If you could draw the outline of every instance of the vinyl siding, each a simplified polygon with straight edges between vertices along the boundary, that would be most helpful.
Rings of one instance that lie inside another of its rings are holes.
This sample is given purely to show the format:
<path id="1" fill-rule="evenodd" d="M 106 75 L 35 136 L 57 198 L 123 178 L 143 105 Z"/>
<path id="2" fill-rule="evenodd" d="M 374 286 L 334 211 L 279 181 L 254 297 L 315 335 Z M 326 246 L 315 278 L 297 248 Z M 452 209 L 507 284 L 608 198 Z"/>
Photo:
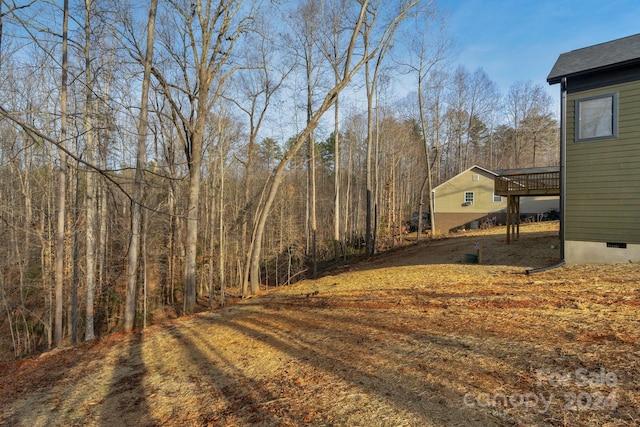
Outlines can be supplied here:
<path id="1" fill-rule="evenodd" d="M 640 82 L 631 82 L 572 94 L 568 97 L 567 107 L 566 210 L 565 225 L 566 239 L 574 241 L 612 242 L 640 243 Z M 575 128 L 574 103 L 575 99 L 618 92 L 618 138 L 586 142 L 574 142 Z"/>
<path id="2" fill-rule="evenodd" d="M 435 213 L 486 213 L 498 211 L 502 209 L 506 209 L 506 198 L 502 198 L 502 202 L 493 202 L 494 188 L 494 176 L 488 176 L 485 172 L 478 169 L 472 169 L 464 172 L 439 186 L 435 190 Z M 464 196 L 467 191 L 474 192 L 474 204 L 467 206 L 462 206 L 464 202 Z M 478 181 L 473 181 L 473 175 L 478 175 Z"/>
<path id="3" fill-rule="evenodd" d="M 501 202 L 493 202 L 494 188 L 494 176 L 481 168 L 473 167 L 452 178 L 434 189 L 435 199 L 435 226 L 440 232 L 447 233 L 463 228 L 468 227 L 471 221 L 480 221 L 490 214 L 495 212 L 506 211 L 506 198 L 503 197 Z M 464 206 L 465 194 L 468 190 L 474 193 L 474 201 L 472 205 Z"/>

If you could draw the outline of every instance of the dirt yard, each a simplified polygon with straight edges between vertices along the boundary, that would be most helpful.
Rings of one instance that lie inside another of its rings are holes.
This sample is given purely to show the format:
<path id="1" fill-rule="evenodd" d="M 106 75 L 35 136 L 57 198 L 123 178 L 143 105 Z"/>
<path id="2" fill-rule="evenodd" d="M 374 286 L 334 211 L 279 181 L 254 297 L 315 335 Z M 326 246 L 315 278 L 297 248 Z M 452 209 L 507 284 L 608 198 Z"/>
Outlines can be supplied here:
<path id="1" fill-rule="evenodd" d="M 638 311 L 640 304 L 640 266 L 636 264 L 567 266 L 529 275 L 524 270 L 554 264 L 559 260 L 557 222 L 524 226 L 519 240 L 507 247 L 503 228 L 411 246 L 346 267 L 315 280 L 280 289 L 212 313 L 206 313 L 146 329 L 143 334 L 113 335 L 99 341 L 0 366 L 0 425 L 23 426 L 157 426 L 302 426 L 640 426 L 640 337 Z M 476 241 L 482 245 L 483 265 L 464 264 L 465 253 L 474 253 Z"/>

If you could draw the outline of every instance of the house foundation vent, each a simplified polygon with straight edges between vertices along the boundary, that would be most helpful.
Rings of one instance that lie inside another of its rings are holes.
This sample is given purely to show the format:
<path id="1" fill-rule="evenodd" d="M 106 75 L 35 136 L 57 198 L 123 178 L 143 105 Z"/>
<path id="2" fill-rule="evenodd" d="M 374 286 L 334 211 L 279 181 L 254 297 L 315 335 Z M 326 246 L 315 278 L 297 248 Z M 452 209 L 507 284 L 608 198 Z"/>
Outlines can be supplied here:
<path id="1" fill-rule="evenodd" d="M 627 247 L 627 243 L 613 242 L 607 242 L 606 244 L 607 248 L 613 248 L 626 249 Z"/>

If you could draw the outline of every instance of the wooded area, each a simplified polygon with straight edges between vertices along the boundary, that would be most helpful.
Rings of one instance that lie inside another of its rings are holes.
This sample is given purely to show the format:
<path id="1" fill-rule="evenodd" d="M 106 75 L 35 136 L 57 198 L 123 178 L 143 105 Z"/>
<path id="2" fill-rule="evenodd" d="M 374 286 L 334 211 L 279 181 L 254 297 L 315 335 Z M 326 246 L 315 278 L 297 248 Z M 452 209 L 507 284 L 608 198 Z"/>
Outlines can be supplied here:
<path id="1" fill-rule="evenodd" d="M 558 165 L 558 125 L 551 111 L 551 100 L 541 85 L 519 81 L 504 95 L 484 71 L 453 67 L 452 43 L 437 5 L 431 0 L 303 0 L 287 2 L 248 0 L 177 0 L 137 2 L 122 0 L 0 1 L 0 234 L 0 293 L 2 358 L 19 356 L 81 340 L 90 340 L 118 329 L 131 330 L 151 322 L 224 305 L 226 299 L 247 297 L 265 288 L 285 285 L 317 274 L 321 265 L 358 254 L 371 255 L 394 245 L 395 237 L 414 211 L 428 211 L 430 189 L 476 163 L 490 169 Z"/>

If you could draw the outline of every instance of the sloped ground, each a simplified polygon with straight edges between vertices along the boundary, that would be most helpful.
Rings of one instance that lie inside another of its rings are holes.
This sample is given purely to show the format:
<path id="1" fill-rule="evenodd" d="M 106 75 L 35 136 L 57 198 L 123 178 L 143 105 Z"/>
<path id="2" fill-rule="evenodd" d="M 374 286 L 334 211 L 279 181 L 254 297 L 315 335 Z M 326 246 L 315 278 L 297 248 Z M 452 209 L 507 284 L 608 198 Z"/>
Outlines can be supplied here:
<path id="1" fill-rule="evenodd" d="M 217 311 L 146 329 L 142 334 L 114 335 L 104 340 L 0 366 L 0 425 L 44 426 L 93 425 L 241 426 L 245 425 L 452 426 L 585 425 L 631 426 L 640 424 L 640 336 L 637 311 L 640 304 L 640 266 L 636 264 L 567 266 L 532 275 L 524 275 L 524 269 L 554 264 L 558 259 L 557 224 L 538 224 L 525 227 L 520 240 L 506 247 L 503 229 L 413 246 L 348 267 L 314 281 L 308 281 Z M 465 253 L 474 253 L 474 242 L 482 243 L 484 265 L 461 264 Z"/>

